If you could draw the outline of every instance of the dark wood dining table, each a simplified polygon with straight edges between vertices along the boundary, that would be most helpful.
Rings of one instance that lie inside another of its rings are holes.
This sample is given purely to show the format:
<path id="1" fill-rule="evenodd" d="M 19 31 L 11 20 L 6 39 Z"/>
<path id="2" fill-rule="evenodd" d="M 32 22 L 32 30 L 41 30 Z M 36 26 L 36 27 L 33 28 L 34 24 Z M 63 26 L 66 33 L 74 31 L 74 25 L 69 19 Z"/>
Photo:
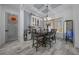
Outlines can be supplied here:
<path id="1" fill-rule="evenodd" d="M 49 44 L 51 48 L 51 43 L 54 38 L 54 32 L 45 32 L 45 31 L 42 31 L 42 32 L 35 32 L 35 37 L 37 38 L 33 41 L 34 44 L 36 44 L 36 52 L 38 47 L 39 48 L 41 45 L 42 47 L 46 47 L 47 44 Z M 36 42 L 36 43 L 34 43 L 34 42 Z M 35 40 L 37 40 L 35 41 Z M 51 40 L 52 39 L 52 40 Z M 47 43 L 48 42 L 48 43 Z"/>

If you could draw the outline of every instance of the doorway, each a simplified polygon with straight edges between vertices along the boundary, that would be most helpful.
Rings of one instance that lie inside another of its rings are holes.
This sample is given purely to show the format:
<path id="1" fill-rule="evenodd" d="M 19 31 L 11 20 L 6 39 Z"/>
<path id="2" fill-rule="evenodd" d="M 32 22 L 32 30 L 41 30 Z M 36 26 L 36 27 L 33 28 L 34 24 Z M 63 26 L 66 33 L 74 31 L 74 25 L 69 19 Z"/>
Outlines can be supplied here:
<path id="1" fill-rule="evenodd" d="M 73 40 L 73 21 L 71 20 L 66 20 L 64 23 L 64 38 L 66 41 L 70 41 L 70 42 L 74 43 Z"/>
<path id="2" fill-rule="evenodd" d="M 5 13 L 5 42 L 11 42 L 17 40 L 18 40 L 18 16 L 14 14 L 9 13 Z"/>

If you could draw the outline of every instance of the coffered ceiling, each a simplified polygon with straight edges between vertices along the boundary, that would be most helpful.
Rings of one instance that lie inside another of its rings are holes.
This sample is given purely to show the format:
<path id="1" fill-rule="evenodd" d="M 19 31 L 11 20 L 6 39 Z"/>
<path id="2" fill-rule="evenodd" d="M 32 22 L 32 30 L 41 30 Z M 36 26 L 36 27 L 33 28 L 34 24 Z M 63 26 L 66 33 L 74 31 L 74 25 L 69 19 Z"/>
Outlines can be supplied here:
<path id="1" fill-rule="evenodd" d="M 38 12 L 42 13 L 42 14 L 46 15 L 51 12 L 52 14 L 51 10 L 52 12 L 53 10 L 54 9 L 62 5 L 63 4 L 34 4 L 33 7 L 38 10 Z M 49 8 L 46 7 L 47 5 L 48 7 Z"/>
<path id="2" fill-rule="evenodd" d="M 48 13 L 52 13 L 53 9 L 54 9 L 62 5 L 63 4 L 23 4 L 23 7 L 27 10 L 31 11 L 31 13 L 36 13 L 37 14 L 46 16 Z M 3 6 L 6 6 L 17 10 L 18 9 L 20 8 L 20 4 L 3 4 Z M 48 7 L 49 8 L 46 7 L 47 5 Z"/>

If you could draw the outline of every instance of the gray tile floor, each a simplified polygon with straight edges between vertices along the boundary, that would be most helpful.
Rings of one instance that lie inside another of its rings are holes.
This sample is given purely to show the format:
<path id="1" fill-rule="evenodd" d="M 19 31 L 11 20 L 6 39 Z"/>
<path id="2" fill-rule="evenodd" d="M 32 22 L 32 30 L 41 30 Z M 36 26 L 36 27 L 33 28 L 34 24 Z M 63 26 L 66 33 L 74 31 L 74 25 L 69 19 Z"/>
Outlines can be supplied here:
<path id="1" fill-rule="evenodd" d="M 32 48 L 32 40 L 28 41 L 26 41 L 22 44 L 18 42 L 20 41 L 16 41 L 9 43 L 8 43 L 4 45 L 0 48 L 0 55 L 79 55 L 79 49 L 75 48 L 74 48 L 72 44 L 68 42 L 67 45 L 65 41 L 61 39 L 57 39 L 57 41 L 55 44 L 53 41 L 51 49 L 48 45 L 48 47 L 40 47 L 36 53 L 36 49 L 34 48 Z"/>

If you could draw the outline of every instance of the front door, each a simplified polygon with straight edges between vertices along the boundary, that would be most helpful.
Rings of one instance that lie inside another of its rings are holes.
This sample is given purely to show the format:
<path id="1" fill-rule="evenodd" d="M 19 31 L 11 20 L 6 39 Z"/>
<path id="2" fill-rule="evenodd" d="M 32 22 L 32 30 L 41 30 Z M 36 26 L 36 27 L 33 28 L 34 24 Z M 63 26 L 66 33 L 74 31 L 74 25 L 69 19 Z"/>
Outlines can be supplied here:
<path id="1" fill-rule="evenodd" d="M 5 34 L 6 42 L 9 42 L 14 41 L 18 39 L 18 23 L 17 19 L 18 21 L 17 15 L 12 14 L 8 13 L 6 13 L 5 16 Z"/>

